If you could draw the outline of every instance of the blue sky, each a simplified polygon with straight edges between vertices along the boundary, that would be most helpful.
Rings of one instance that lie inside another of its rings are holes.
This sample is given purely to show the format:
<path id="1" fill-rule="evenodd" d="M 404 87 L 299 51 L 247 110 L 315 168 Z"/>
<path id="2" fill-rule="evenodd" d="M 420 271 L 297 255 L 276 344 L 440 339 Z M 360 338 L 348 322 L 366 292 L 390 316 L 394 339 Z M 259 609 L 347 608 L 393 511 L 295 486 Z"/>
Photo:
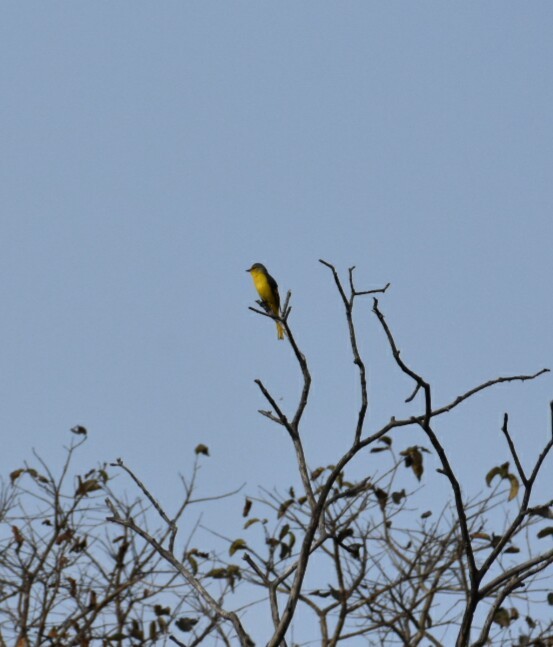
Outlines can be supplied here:
<path id="1" fill-rule="evenodd" d="M 5 441 L 0 460 L 3 475 L 19 466 L 34 448 L 55 466 L 61 462 L 70 426 L 83 423 L 90 431 L 82 465 L 123 457 L 170 507 L 198 441 L 212 448 L 201 488 L 213 494 L 247 481 L 249 489 L 297 480 L 287 437 L 255 411 L 266 406 L 252 379 L 261 378 L 287 408 L 295 404 L 300 381 L 290 348 L 276 340 L 273 323 L 248 311 L 256 296 L 246 269 L 255 261 L 266 264 L 284 292 L 293 290 L 291 324 L 313 367 L 314 388 L 303 432 L 311 466 L 334 461 L 350 440 L 358 393 L 340 303 L 322 257 L 343 270 L 354 264 L 360 289 L 393 284 L 380 303 L 406 360 L 435 384 L 435 399 L 442 403 L 478 383 L 501 374 L 532 372 L 553 364 L 553 311 L 551 294 L 553 222 L 553 6 L 549 3 L 248 2 L 150 3 L 137 1 L 112 3 L 4 2 L 0 30 L 1 118 L 0 315 L 0 423 Z M 508 459 L 499 432 L 504 410 L 512 413 L 513 433 L 529 462 L 547 437 L 551 376 L 532 384 L 499 387 L 440 425 L 469 490 L 477 490 L 488 467 Z M 359 305 L 357 320 L 370 373 L 371 428 L 407 409 L 402 403 L 412 386 L 396 372 L 368 301 Z"/>

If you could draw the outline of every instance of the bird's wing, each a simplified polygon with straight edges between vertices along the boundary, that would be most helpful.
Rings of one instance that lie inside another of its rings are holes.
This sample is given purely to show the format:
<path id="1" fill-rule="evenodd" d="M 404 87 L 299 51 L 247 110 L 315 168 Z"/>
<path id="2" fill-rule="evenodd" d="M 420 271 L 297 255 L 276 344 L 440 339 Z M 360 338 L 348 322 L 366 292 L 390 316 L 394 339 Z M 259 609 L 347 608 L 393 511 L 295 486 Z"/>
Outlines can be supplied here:
<path id="1" fill-rule="evenodd" d="M 267 275 L 267 279 L 272 292 L 273 292 L 277 307 L 277 308 L 280 313 L 280 298 L 278 289 L 278 285 L 274 278 L 268 274 Z"/>

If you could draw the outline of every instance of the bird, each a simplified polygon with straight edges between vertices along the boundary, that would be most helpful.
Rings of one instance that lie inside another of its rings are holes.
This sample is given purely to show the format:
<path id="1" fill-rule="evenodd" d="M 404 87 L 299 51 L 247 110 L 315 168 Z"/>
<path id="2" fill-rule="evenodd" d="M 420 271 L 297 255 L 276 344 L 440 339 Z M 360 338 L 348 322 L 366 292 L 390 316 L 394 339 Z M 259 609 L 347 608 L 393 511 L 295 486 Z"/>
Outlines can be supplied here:
<path id="1" fill-rule="evenodd" d="M 280 298 L 278 290 L 278 285 L 274 279 L 268 272 L 264 265 L 260 263 L 254 263 L 250 268 L 246 270 L 252 277 L 256 289 L 267 310 L 271 312 L 275 317 L 280 317 Z M 277 335 L 279 340 L 284 339 L 284 329 L 281 323 L 277 320 L 276 324 L 277 330 Z"/>

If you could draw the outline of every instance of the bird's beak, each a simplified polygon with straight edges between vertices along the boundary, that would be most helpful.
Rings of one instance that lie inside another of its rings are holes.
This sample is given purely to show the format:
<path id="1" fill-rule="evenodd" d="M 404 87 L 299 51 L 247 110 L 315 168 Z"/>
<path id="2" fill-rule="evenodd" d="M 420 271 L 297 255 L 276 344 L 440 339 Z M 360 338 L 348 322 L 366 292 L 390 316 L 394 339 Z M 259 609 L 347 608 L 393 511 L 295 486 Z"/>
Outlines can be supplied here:
<path id="1" fill-rule="evenodd" d="M 250 272 L 251 270 L 251 268 L 250 268 L 246 270 L 246 272 Z"/>

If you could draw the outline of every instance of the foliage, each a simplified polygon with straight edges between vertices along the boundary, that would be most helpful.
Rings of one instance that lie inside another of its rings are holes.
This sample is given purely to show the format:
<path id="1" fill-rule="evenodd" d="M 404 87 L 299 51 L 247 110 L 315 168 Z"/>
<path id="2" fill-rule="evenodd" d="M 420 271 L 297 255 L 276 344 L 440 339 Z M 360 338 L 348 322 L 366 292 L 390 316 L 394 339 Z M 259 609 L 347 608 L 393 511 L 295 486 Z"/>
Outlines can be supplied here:
<path id="1" fill-rule="evenodd" d="M 0 550 L 0 628 L 4 641 L 20 645 L 152 644 L 169 641 L 179 645 L 219 644 L 252 646 L 251 618 L 266 617 L 267 634 L 263 641 L 270 647 L 300 644 L 290 636 L 294 620 L 314 633 L 299 638 L 329 647 L 341 644 L 406 645 L 553 645 L 551 570 L 553 559 L 553 501 L 534 500 L 537 475 L 552 466 L 547 463 L 553 444 L 553 402 L 551 428 L 530 469 L 523 466 L 504 414 L 501 431 L 511 460 L 492 466 L 480 479 L 484 490 L 467 495 L 435 424 L 477 394 L 503 383 L 531 381 L 548 372 L 547 368 L 533 374 L 501 376 L 475 386 L 448 403 L 434 404 L 432 385 L 404 361 L 376 297 L 372 306 L 397 368 L 414 383 L 408 399 L 415 413 L 405 418 L 392 416 L 381 428 L 371 429 L 367 421 L 369 402 L 365 362 L 360 353 L 353 313 L 357 300 L 389 289 L 357 291 L 350 268 L 346 287 L 332 264 L 321 261 L 331 272 L 344 309 L 353 361 L 359 376 L 360 403 L 348 445 L 332 464 L 309 468 L 300 428 L 311 393 L 311 371 L 290 326 L 290 292 L 279 315 L 251 308 L 260 315 L 276 320 L 284 326 L 303 381 L 296 410 L 285 412 L 261 380 L 255 380 L 270 408 L 259 412 L 284 431 L 294 449 L 299 484 L 281 491 L 262 489 L 244 498 L 241 536 L 228 537 L 222 528 L 213 529 L 218 538 L 213 547 L 193 545 L 193 532 L 176 542 L 184 510 L 210 500 L 194 498 L 199 461 L 210 459 L 208 446 L 198 444 L 189 481 L 183 479 L 184 497 L 170 516 L 151 491 L 121 459 L 80 476 L 72 488 L 65 483 L 71 456 L 81 441 L 71 447 L 61 477 L 56 480 L 44 464 L 14 471 L 2 497 L 2 542 Z M 126 473 L 143 498 L 131 505 L 113 491 L 112 470 Z M 368 473 L 359 467 L 370 453 L 379 455 L 379 470 Z M 400 431 L 414 428 L 419 440 L 401 445 Z M 440 493 L 442 507 L 428 504 L 427 491 Z"/>
<path id="2" fill-rule="evenodd" d="M 89 645 L 154 644 L 166 641 L 171 622 L 184 631 L 190 631 L 195 624 L 180 611 L 190 608 L 188 590 L 184 583 L 166 568 L 165 560 L 146 542 L 127 529 L 105 523 L 108 512 L 104 497 L 109 497 L 127 517 L 136 519 L 143 527 L 148 528 L 147 510 L 140 501 L 130 503 L 118 497 L 111 488 L 109 468 L 104 465 L 77 476 L 74 483 L 68 476 L 74 454 L 86 440 L 87 433 L 72 431 L 85 437 L 70 446 L 60 475 L 56 477 L 37 455 L 38 468 L 25 466 L 10 473 L 10 484 L 3 487 L 0 502 L 0 645 L 46 645 L 58 646 L 77 645 L 84 647 Z M 168 533 L 165 528 L 153 532 L 162 542 Z M 208 558 L 206 554 L 196 554 L 198 563 Z M 185 499 L 181 511 L 190 503 Z"/>

